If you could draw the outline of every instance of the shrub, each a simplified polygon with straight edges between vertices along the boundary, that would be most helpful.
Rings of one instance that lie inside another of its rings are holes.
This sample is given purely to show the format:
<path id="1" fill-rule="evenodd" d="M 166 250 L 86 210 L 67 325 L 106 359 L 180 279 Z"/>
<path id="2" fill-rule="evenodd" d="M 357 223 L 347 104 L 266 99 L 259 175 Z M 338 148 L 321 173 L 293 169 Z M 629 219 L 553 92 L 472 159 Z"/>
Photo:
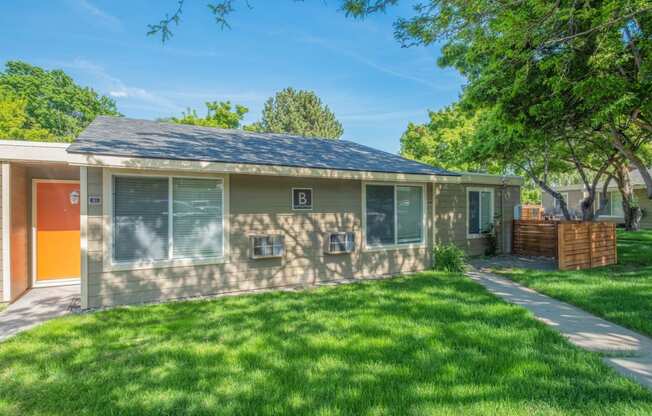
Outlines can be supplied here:
<path id="1" fill-rule="evenodd" d="M 498 249 L 498 243 L 495 226 L 492 224 L 490 224 L 489 229 L 484 233 L 485 243 L 486 243 L 485 248 L 485 256 L 496 256 Z"/>
<path id="2" fill-rule="evenodd" d="M 463 272 L 465 268 L 466 256 L 462 250 L 453 244 L 436 246 L 434 250 L 434 268 L 437 270 L 449 272 Z"/>

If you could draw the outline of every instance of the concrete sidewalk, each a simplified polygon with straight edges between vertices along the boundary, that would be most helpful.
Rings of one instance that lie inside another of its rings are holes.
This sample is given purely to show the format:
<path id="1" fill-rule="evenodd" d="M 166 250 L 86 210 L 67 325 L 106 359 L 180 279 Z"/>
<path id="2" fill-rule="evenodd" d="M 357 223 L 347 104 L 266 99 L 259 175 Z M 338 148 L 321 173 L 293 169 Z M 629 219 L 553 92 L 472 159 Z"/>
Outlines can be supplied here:
<path id="1" fill-rule="evenodd" d="M 467 273 L 469 277 L 486 288 L 490 292 L 510 303 L 519 305 L 531 311 L 538 319 L 564 335 L 571 343 L 584 349 L 604 354 L 603 361 L 623 375 L 632 379 L 652 390 L 652 339 L 590 314 L 570 305 L 541 294 L 507 279 L 482 270 L 473 269 Z"/>
<path id="2" fill-rule="evenodd" d="M 80 285 L 63 286 L 31 289 L 14 303 L 8 306 L 6 310 L 0 313 L 0 342 L 18 333 L 33 327 L 46 321 L 66 314 L 79 306 L 80 289 Z"/>

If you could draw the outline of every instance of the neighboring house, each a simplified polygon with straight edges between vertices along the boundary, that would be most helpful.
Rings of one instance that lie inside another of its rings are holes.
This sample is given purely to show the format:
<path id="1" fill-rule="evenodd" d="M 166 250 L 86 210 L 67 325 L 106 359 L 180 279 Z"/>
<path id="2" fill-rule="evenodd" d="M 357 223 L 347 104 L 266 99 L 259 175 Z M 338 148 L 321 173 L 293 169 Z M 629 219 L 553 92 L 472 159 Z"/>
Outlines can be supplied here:
<path id="1" fill-rule="evenodd" d="M 631 182 L 634 189 L 634 193 L 638 200 L 643 211 L 643 217 L 641 221 L 642 228 L 652 228 L 652 201 L 647 197 L 646 188 L 642 176 L 638 170 L 631 171 Z M 611 181 L 608 190 L 608 201 L 604 211 L 598 218 L 599 221 L 605 221 L 614 222 L 618 224 L 624 223 L 624 217 L 622 205 L 622 197 L 615 182 Z M 586 194 L 583 185 L 579 184 L 570 185 L 557 187 L 556 190 L 562 194 L 567 202 L 571 215 L 577 219 L 581 218 L 581 202 Z M 561 217 L 562 213 L 557 200 L 548 194 L 544 192 L 542 197 L 545 214 L 555 216 Z M 600 184 L 597 189 L 599 190 L 598 195 L 594 204 L 594 211 L 598 211 L 603 186 Z"/>
<path id="2" fill-rule="evenodd" d="M 453 173 L 344 140 L 330 140 L 197 127 L 100 116 L 71 145 L 0 140 L 1 173 L 2 299 L 12 301 L 30 287 L 80 283 L 82 307 L 98 307 L 255 289 L 312 284 L 316 282 L 346 278 L 362 278 L 414 272 L 430 268 L 434 244 L 455 243 L 471 254 L 483 254 L 485 240 L 481 232 L 500 219 L 497 229 L 500 250 L 510 251 L 512 213 L 520 201 L 521 178 Z"/>

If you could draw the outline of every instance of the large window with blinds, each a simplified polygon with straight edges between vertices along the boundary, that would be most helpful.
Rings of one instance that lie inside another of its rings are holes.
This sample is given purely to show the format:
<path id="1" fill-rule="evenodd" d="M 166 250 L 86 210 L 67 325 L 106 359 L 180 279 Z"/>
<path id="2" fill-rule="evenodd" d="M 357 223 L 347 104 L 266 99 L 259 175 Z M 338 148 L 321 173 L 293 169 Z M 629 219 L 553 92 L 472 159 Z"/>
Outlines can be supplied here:
<path id="1" fill-rule="evenodd" d="M 424 225 L 425 221 L 424 198 L 424 188 L 420 186 L 387 185 L 383 184 L 366 184 L 365 189 L 365 237 L 367 247 L 378 247 L 396 245 L 421 244 L 424 242 Z"/>
<path id="2" fill-rule="evenodd" d="M 467 233 L 468 237 L 478 237 L 489 231 L 493 223 L 494 211 L 494 191 L 490 188 L 467 188 L 467 200 L 468 216 Z"/>
<path id="3" fill-rule="evenodd" d="M 146 176 L 116 176 L 112 176 L 112 214 L 113 228 L 112 243 L 113 263 L 152 262 L 183 259 L 205 259 L 222 258 L 224 254 L 224 194 L 222 179 L 202 178 Z"/>

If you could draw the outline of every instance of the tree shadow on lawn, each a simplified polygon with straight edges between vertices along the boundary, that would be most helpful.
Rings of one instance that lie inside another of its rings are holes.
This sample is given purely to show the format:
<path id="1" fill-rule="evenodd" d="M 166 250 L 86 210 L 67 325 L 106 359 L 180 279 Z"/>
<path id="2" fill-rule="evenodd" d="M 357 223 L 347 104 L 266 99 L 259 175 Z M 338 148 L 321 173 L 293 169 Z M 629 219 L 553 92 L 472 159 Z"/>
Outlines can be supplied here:
<path id="1" fill-rule="evenodd" d="M 281 292 L 199 301 L 119 309 L 57 320 L 0 345 L 0 413 L 7 414 L 268 414 L 453 414 L 631 414 L 652 412 L 652 395 L 641 387 L 619 377 L 602 365 L 599 356 L 574 349 L 555 333 L 533 320 L 525 310 L 501 302 L 464 277 L 426 272 L 420 276 L 318 289 L 304 292 Z"/>

